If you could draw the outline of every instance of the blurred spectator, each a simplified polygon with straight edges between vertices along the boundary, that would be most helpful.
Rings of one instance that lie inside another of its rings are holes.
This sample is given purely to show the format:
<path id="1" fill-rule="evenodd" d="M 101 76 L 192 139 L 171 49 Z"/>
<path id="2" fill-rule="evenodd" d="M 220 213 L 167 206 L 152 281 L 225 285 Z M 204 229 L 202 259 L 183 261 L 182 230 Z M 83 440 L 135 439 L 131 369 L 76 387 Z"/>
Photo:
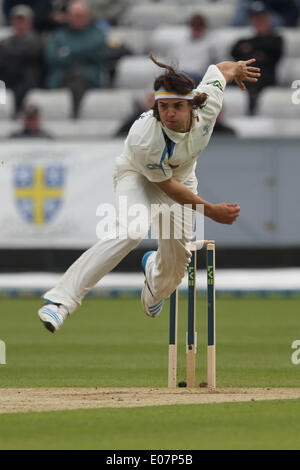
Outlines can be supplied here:
<path id="1" fill-rule="evenodd" d="M 250 21 L 255 31 L 255 35 L 251 38 L 241 39 L 234 45 L 231 52 L 232 56 L 235 60 L 246 60 L 250 58 L 256 58 L 255 66 L 261 67 L 261 76 L 258 82 L 250 83 L 247 84 L 247 89 L 249 96 L 249 114 L 254 114 L 257 100 L 259 94 L 262 89 L 267 86 L 272 86 L 276 85 L 276 66 L 282 55 L 283 49 L 283 40 L 281 36 L 272 31 L 271 18 L 268 12 L 265 8 L 262 2 L 255 2 L 251 7 L 249 13 Z"/>
<path id="2" fill-rule="evenodd" d="M 71 0 L 40 0 L 35 7 L 35 27 L 39 32 L 47 33 L 52 31 L 62 26 L 66 26 L 67 20 L 67 7 L 70 1 Z"/>
<path id="3" fill-rule="evenodd" d="M 10 135 L 11 138 L 52 138 L 52 136 L 46 132 L 41 128 L 41 121 L 39 109 L 36 105 L 28 105 L 24 110 L 22 118 L 23 124 L 23 128 L 20 130 L 15 132 Z"/>
<path id="4" fill-rule="evenodd" d="M 39 3 L 39 0 L 3 0 L 2 4 L 2 8 L 4 16 L 6 20 L 7 25 L 8 24 L 10 23 L 11 15 L 11 10 L 16 6 L 21 4 L 24 5 L 29 6 L 34 11 L 35 6 Z"/>
<path id="5" fill-rule="evenodd" d="M 24 96 L 30 89 L 40 87 L 42 78 L 42 42 L 39 36 L 32 30 L 33 16 L 33 12 L 31 8 L 25 5 L 18 5 L 11 10 L 11 24 L 14 32 L 12 36 L 0 42 L 0 79 L 4 81 L 7 88 L 13 90 L 15 96 L 16 108 L 16 114 L 20 110 Z"/>
<path id="6" fill-rule="evenodd" d="M 142 113 L 143 113 L 153 108 L 154 102 L 154 93 L 153 91 L 149 93 L 141 100 L 135 102 L 135 108 L 132 114 L 122 123 L 120 127 L 117 131 L 115 135 L 115 137 L 127 137 L 127 135 L 131 127 L 135 120 L 139 119 Z"/>
<path id="7" fill-rule="evenodd" d="M 272 18 L 273 26 L 297 27 L 298 23 L 299 13 L 299 0 L 262 0 L 259 2 L 256 0 L 240 0 L 232 22 L 232 26 L 244 26 L 249 24 L 249 19 L 248 12 L 250 7 L 255 4 L 259 3 L 263 3 L 266 9 L 268 9 Z"/>
<path id="8" fill-rule="evenodd" d="M 179 43 L 169 52 L 169 55 L 178 59 L 180 70 L 186 73 L 193 78 L 197 85 L 200 82 L 209 65 L 215 62 L 215 45 L 208 33 L 208 29 L 206 19 L 200 14 L 194 14 L 189 21 L 189 26 L 190 30 L 189 37 Z"/>
<path id="9" fill-rule="evenodd" d="M 45 47 L 45 54 L 46 76 L 45 86 L 49 89 L 64 88 L 68 88 L 72 91 L 74 102 L 74 117 L 77 116 L 79 103 L 86 90 L 103 86 L 103 79 L 104 75 L 107 71 L 108 49 L 105 42 L 105 36 L 102 30 L 97 27 L 92 19 L 90 8 L 87 2 L 83 0 L 75 0 L 68 5 L 67 12 L 67 26 L 59 29 L 50 34 Z"/>

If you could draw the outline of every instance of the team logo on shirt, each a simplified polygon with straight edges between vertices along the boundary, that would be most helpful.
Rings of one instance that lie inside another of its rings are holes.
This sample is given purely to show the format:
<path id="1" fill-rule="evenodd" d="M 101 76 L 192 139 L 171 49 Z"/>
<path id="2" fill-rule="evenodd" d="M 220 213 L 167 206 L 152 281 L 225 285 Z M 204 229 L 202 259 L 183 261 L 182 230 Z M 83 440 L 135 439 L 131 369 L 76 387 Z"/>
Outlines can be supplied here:
<path id="1" fill-rule="evenodd" d="M 52 220 L 57 213 L 62 203 L 63 189 L 65 173 L 65 168 L 58 165 L 53 165 L 46 167 L 30 165 L 20 165 L 15 168 L 14 173 L 15 196 L 17 207 L 21 215 L 26 221 L 37 225 L 41 225 Z"/>
<path id="2" fill-rule="evenodd" d="M 213 81 L 205 83 L 208 85 L 211 85 L 216 87 L 219 88 L 223 93 L 224 89 L 222 85 L 219 80 L 215 80 Z"/>

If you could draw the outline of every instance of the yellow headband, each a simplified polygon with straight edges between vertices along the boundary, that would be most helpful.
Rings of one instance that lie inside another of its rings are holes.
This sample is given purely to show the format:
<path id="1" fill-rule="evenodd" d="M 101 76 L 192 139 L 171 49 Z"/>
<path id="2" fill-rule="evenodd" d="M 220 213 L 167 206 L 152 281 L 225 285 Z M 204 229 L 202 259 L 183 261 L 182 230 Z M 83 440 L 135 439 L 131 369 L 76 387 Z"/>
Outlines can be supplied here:
<path id="1" fill-rule="evenodd" d="M 160 90 L 162 89 L 155 91 L 155 100 L 167 98 L 183 99 L 187 100 L 191 100 L 193 99 L 195 95 L 194 91 L 191 91 L 190 93 L 183 95 L 176 94 L 170 91 L 162 90 Z"/>

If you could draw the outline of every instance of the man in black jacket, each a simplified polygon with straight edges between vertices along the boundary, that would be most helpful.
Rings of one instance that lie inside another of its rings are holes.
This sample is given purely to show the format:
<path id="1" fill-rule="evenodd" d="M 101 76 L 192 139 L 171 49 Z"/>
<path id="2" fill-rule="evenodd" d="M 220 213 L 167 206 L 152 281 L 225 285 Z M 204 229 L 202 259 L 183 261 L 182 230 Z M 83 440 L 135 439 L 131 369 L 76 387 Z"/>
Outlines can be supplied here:
<path id="1" fill-rule="evenodd" d="M 232 57 L 236 60 L 245 60 L 246 57 L 256 57 L 256 66 L 261 68 L 262 74 L 261 80 L 257 82 L 249 84 L 247 89 L 249 94 L 249 114 L 253 115 L 255 112 L 258 96 L 263 87 L 276 85 L 276 66 L 282 56 L 283 50 L 283 40 L 280 35 L 273 31 L 269 13 L 262 2 L 255 2 L 250 9 L 249 13 L 251 24 L 255 31 L 255 35 L 251 37 L 238 40 L 231 50 Z"/>

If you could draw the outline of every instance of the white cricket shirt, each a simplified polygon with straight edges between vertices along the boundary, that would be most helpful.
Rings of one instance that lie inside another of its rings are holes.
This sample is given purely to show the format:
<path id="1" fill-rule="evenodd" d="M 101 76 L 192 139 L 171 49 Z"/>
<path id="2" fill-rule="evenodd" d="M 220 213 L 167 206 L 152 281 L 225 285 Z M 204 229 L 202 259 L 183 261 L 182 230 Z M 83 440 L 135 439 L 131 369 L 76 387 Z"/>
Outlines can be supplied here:
<path id="1" fill-rule="evenodd" d="M 150 182 L 161 182 L 172 177 L 188 186 L 194 186 L 196 161 L 200 153 L 207 145 L 210 139 L 216 119 L 222 107 L 223 94 L 226 84 L 225 78 L 216 65 L 210 65 L 203 79 L 197 88 L 197 91 L 206 93 L 208 97 L 205 106 L 201 109 L 193 110 L 192 124 L 190 130 L 184 134 L 170 130 L 154 117 L 152 110 L 142 114 L 140 118 L 134 122 L 125 141 L 123 153 L 116 160 L 115 179 L 121 178 L 126 171 L 133 171 L 143 174 Z M 167 146 L 163 132 L 165 132 L 170 140 Z"/>

